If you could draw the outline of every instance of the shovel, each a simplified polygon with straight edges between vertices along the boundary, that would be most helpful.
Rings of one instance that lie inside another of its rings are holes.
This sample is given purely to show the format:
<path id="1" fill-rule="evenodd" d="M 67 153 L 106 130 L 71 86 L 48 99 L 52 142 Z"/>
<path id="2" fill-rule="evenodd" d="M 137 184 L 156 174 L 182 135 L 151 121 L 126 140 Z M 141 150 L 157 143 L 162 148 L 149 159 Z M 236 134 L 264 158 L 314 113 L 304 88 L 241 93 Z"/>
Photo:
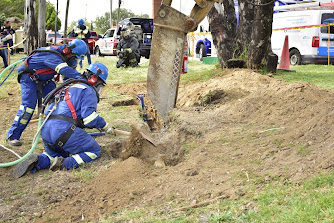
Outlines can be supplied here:
<path id="1" fill-rule="evenodd" d="M 125 131 L 123 130 L 113 129 L 114 133 L 117 134 L 122 135 L 131 136 L 131 132 Z M 154 146 L 156 146 L 156 145 L 150 137 L 143 133 L 139 131 L 139 133 L 141 136 L 142 137 L 149 142 Z M 90 135 L 94 137 L 97 136 L 102 136 L 107 134 L 104 132 L 96 132 L 94 133 L 87 133 Z"/>

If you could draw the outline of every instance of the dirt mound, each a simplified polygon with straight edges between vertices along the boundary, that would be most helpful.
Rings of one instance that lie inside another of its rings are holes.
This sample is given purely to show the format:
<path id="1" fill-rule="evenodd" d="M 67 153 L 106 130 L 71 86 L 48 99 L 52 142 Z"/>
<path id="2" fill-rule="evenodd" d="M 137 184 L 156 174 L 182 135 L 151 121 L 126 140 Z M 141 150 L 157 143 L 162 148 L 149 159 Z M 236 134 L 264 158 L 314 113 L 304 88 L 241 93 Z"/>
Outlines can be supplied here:
<path id="1" fill-rule="evenodd" d="M 245 195 L 249 187 L 256 185 L 259 189 L 267 182 L 283 181 L 287 183 L 297 183 L 304 179 L 320 172 L 327 171 L 334 167 L 333 143 L 331 139 L 334 131 L 334 92 L 322 90 L 306 83 L 289 83 L 247 70 L 233 70 L 206 82 L 198 83 L 190 86 L 181 84 L 177 109 L 173 110 L 169 118 L 168 128 L 156 133 L 143 132 L 153 140 L 153 145 L 140 135 L 141 128 L 134 132 L 127 144 L 123 144 L 121 156 L 125 161 L 119 160 L 80 189 L 69 199 L 65 199 L 51 206 L 40 220 L 55 219 L 59 221 L 77 222 L 83 219 L 96 221 L 101 217 L 121 208 L 134 208 L 138 206 L 165 203 L 176 205 L 181 203 L 185 205 L 222 196 L 235 199 Z M 137 89 L 131 83 L 128 89 Z"/>
<path id="2" fill-rule="evenodd" d="M 147 128 L 144 124 L 140 125 L 132 124 L 131 129 L 132 129 L 130 138 L 123 145 L 122 151 L 119 157 L 124 160 L 130 157 L 136 157 L 141 159 L 150 164 L 165 166 L 173 166 L 182 160 L 184 154 L 184 150 L 180 149 L 181 144 L 185 140 L 175 140 L 176 137 L 174 132 L 166 132 L 166 130 L 159 133 L 150 133 Z M 179 132 L 177 134 L 178 136 L 185 135 Z"/>
<path id="3" fill-rule="evenodd" d="M 124 206 L 140 202 L 135 197 L 139 194 L 141 194 L 146 182 L 141 179 L 145 179 L 146 173 L 148 169 L 146 164 L 136 158 L 132 157 L 124 161 L 116 163 L 112 168 L 102 173 L 89 182 L 86 186 L 76 192 L 77 195 L 60 203 L 56 203 L 50 206 L 50 209 L 47 216 L 52 219 L 61 219 L 65 222 L 77 222 L 84 219 L 98 219 L 102 213 L 115 209 L 121 206 Z"/>

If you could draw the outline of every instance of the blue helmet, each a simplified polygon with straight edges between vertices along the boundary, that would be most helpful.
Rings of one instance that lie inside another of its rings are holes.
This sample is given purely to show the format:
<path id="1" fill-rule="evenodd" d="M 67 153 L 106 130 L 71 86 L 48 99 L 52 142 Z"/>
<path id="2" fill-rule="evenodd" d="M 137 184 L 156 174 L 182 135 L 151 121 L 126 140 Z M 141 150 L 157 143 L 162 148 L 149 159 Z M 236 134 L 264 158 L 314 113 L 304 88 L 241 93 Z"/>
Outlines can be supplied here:
<path id="1" fill-rule="evenodd" d="M 81 26 L 85 24 L 85 21 L 83 19 L 79 19 L 78 21 L 78 25 Z"/>
<path id="2" fill-rule="evenodd" d="M 108 69 L 104 64 L 97 62 L 91 64 L 87 67 L 87 71 L 88 70 L 92 72 L 103 80 L 103 81 L 106 85 L 106 80 L 108 76 Z"/>
<path id="3" fill-rule="evenodd" d="M 82 40 L 78 39 L 75 39 L 71 41 L 68 45 L 72 52 L 73 53 L 77 55 L 75 56 L 81 60 L 85 59 L 84 58 L 84 54 L 85 55 L 87 51 L 87 47 L 86 43 Z"/>

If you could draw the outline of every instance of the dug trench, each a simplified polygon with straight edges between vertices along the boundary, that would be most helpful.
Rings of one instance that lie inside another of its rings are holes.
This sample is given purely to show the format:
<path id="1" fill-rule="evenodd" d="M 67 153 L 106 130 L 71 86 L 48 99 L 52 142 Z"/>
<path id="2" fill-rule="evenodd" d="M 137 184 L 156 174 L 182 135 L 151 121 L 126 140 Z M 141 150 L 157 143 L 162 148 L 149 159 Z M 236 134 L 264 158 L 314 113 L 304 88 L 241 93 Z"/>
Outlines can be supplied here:
<path id="1" fill-rule="evenodd" d="M 81 170 L 49 172 L 45 171 L 35 175 L 30 174 L 16 181 L 12 180 L 7 172 L 13 169 L 8 167 L 0 172 L 5 179 L 0 185 L 1 193 L 0 218 L 14 222 L 18 219 L 39 222 L 55 221 L 62 222 L 96 221 L 113 212 L 124 209 L 134 209 L 140 206 L 161 206 L 167 213 L 180 208 L 219 197 L 223 199 L 236 199 L 247 195 L 247 189 L 255 183 L 259 191 L 269 182 L 283 181 L 287 183 L 300 183 L 304 180 L 320 173 L 331 171 L 334 165 L 333 145 L 332 136 L 334 129 L 334 93 L 303 82 L 289 83 L 248 70 L 228 70 L 217 75 L 209 81 L 184 85 L 181 80 L 177 108 L 170 113 L 167 128 L 151 134 L 142 124 L 133 126 L 130 139 L 120 138 L 111 140 L 106 138 L 97 139 L 102 147 L 103 151 L 101 159 L 80 169 L 95 172 L 93 179 L 81 181 L 74 173 Z M 121 93 L 136 94 L 143 91 L 145 83 L 136 83 L 113 87 Z M 154 142 L 153 144 L 142 137 L 142 132 Z M 257 206 L 255 200 L 251 207 Z"/>

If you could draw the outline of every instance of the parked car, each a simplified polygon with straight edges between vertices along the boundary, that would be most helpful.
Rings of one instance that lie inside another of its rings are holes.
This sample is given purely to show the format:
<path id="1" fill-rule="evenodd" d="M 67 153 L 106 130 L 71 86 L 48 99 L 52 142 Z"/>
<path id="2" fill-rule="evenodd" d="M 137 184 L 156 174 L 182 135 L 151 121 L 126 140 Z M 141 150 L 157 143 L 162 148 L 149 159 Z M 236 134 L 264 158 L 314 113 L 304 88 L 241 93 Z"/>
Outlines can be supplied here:
<path id="1" fill-rule="evenodd" d="M 334 45 L 333 41 L 334 35 L 334 28 L 331 26 L 328 34 L 328 26 L 320 27 L 306 28 L 304 27 L 315 25 L 333 23 L 334 19 L 334 10 L 306 10 L 302 11 L 295 11 L 283 12 L 274 14 L 273 21 L 273 31 L 271 39 L 272 51 L 280 57 L 282 53 L 285 37 L 288 36 L 289 55 L 290 63 L 291 65 L 310 64 L 328 64 L 328 40 L 330 43 L 330 63 L 334 64 Z M 282 30 L 283 28 L 293 28 L 289 30 Z"/>
<path id="2" fill-rule="evenodd" d="M 88 45 L 91 53 L 94 53 L 95 45 L 99 38 L 99 36 L 96 31 L 90 31 L 91 35 L 89 39 L 88 40 Z M 68 37 L 67 38 L 63 38 L 64 41 L 65 39 L 67 43 L 71 41 L 77 37 L 73 37 L 71 33 L 68 33 Z M 64 42 L 63 40 L 62 44 Z"/>
<path id="3" fill-rule="evenodd" d="M 55 41 L 55 32 L 53 31 L 46 31 L 46 41 L 47 45 L 54 45 Z M 57 40 L 56 45 L 58 45 L 62 44 L 62 40 L 63 42 L 62 38 L 63 36 L 61 34 L 57 32 Z"/>
<path id="4" fill-rule="evenodd" d="M 111 55 L 116 55 L 116 48 L 119 41 L 119 35 L 117 35 L 116 28 L 111 28 L 107 30 L 100 39 L 96 41 L 95 46 L 95 54 L 96 56 Z"/>

